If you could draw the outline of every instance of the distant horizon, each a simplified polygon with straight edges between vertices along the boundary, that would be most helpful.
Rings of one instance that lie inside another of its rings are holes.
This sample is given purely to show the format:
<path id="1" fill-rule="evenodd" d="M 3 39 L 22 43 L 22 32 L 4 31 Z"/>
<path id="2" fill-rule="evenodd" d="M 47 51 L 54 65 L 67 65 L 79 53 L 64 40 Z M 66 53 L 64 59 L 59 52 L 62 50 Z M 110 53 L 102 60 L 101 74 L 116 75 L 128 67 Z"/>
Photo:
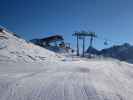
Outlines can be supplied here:
<path id="1" fill-rule="evenodd" d="M 36 38 L 38 37 L 27 40 L 21 36 L 17 33 L 12 31 L 12 30 L 9 29 L 4 26 L 0 25 L 0 27 L 2 27 L 6 29 L 10 32 L 15 33 L 17 36 L 18 34 L 18 37 L 23 39 L 29 42 L 30 42 L 30 40 L 36 39 L 40 39 L 54 35 L 61 35 L 59 34 L 54 33 L 52 34 L 44 37 Z M 95 47 L 95 43 L 94 46 L 94 48 L 98 50 L 101 50 L 110 48 L 114 46 L 120 46 L 125 44 L 129 44 L 129 45 L 133 46 L 133 44 L 126 42 L 119 44 L 114 44 L 104 48 L 99 49 Z M 80 45 L 79 45 L 81 48 L 80 49 L 80 53 L 82 53 L 82 45 L 82 40 L 79 39 L 79 41 Z M 71 49 L 75 49 L 76 51 L 76 39 L 75 42 L 75 47 Z M 60 36 L 63 36 L 65 42 L 68 42 L 66 41 L 65 40 L 65 39 L 63 35 Z M 83 31 L 83 30 L 82 29 L 82 31 Z M 88 38 L 88 40 L 89 40 L 89 39 Z M 89 46 L 88 45 L 88 47 L 89 47 Z M 87 51 L 87 48 L 86 49 Z"/>

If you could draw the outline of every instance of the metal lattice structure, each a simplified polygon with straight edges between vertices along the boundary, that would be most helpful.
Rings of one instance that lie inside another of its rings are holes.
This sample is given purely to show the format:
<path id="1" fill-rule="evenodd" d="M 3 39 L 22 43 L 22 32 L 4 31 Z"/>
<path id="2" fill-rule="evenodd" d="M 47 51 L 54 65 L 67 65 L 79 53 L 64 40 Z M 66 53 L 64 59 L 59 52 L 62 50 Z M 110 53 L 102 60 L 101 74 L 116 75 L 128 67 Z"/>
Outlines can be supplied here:
<path id="1" fill-rule="evenodd" d="M 72 35 L 75 36 L 77 39 L 77 56 L 79 56 L 79 39 L 82 39 L 83 41 L 83 47 L 82 56 L 86 55 L 85 54 L 85 39 L 86 37 L 90 37 L 90 42 L 89 47 L 92 47 L 93 43 L 93 39 L 97 37 L 98 36 L 94 33 L 96 32 L 90 32 L 82 31 L 80 32 L 76 32 Z"/>

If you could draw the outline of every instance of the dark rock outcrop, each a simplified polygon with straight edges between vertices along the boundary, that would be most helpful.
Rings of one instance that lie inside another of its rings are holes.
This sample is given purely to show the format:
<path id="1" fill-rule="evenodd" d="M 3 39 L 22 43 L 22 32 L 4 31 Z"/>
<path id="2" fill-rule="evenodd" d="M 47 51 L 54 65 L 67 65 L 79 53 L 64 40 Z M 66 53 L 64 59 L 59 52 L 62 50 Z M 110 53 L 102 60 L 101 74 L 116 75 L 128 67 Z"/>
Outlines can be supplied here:
<path id="1" fill-rule="evenodd" d="M 105 57 L 109 57 L 121 60 L 122 61 L 126 61 L 130 63 L 133 63 L 133 46 L 127 43 L 125 43 L 121 45 L 115 45 L 109 48 L 104 49 L 100 50 L 98 50 L 94 48 L 88 48 L 87 53 L 90 53 L 96 55 L 101 55 Z"/>

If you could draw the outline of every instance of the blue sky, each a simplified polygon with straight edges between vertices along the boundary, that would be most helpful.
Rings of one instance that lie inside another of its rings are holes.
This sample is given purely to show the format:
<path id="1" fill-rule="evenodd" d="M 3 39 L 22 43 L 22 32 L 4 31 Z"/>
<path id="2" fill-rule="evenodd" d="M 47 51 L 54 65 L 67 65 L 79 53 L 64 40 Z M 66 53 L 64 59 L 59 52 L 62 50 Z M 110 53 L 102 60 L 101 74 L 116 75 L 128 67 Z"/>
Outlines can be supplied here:
<path id="1" fill-rule="evenodd" d="M 108 46 L 110 46 L 114 44 L 118 44 L 126 42 L 133 44 L 133 5 L 133 0 L 0 0 L 1 5 L 0 8 L 0 24 L 6 27 L 12 31 L 15 32 L 27 40 L 35 38 L 40 38 L 51 35 L 55 33 L 63 35 L 66 41 L 70 42 L 74 48 L 75 44 L 74 37 L 72 37 L 72 33 L 75 31 L 85 30 L 88 31 L 94 31 L 100 37 L 96 39 L 95 40 L 94 46 L 99 49 L 107 47 L 103 45 L 104 41 L 100 38 L 106 38 L 112 41 Z M 86 40 L 86 47 L 88 47 L 89 42 L 90 41 Z"/>

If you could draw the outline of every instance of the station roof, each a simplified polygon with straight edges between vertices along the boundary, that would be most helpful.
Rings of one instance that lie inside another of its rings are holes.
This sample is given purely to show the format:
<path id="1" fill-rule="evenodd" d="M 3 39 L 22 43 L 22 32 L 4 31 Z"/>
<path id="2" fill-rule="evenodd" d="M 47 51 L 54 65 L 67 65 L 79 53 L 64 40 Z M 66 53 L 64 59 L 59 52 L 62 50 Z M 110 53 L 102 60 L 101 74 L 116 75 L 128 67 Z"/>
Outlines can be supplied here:
<path id="1" fill-rule="evenodd" d="M 41 41 L 50 43 L 51 42 L 60 41 L 64 40 L 63 36 L 59 35 L 52 35 L 54 36 L 45 37 L 47 38 L 42 38 Z"/>

